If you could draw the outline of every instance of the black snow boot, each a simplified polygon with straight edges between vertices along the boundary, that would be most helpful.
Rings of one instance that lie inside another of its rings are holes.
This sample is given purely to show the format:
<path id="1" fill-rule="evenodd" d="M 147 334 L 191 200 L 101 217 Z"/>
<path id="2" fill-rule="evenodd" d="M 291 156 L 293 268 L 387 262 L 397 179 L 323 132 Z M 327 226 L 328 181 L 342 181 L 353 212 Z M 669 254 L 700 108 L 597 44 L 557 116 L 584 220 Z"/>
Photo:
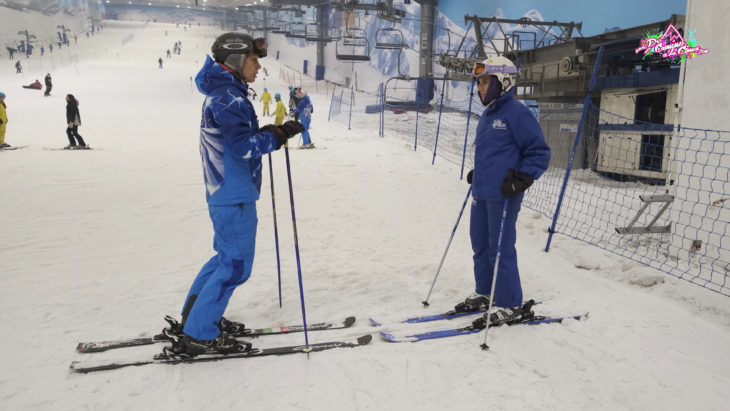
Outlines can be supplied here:
<path id="1" fill-rule="evenodd" d="M 470 312 L 477 311 L 483 309 L 487 309 L 489 305 L 489 296 L 476 293 L 473 293 L 465 299 L 465 301 L 456 305 L 453 309 L 457 312 Z"/>
<path id="2" fill-rule="evenodd" d="M 192 356 L 203 354 L 230 354 L 247 352 L 251 350 L 251 343 L 245 341 L 241 341 L 222 332 L 215 339 L 209 340 L 199 340 L 184 334 L 183 340 L 185 347 L 185 354 Z"/>
<path id="3" fill-rule="evenodd" d="M 534 312 L 532 311 L 532 307 L 535 303 L 534 300 L 530 300 L 522 306 L 510 308 L 500 308 L 490 313 L 486 313 L 481 317 L 473 321 L 472 325 L 476 328 L 481 329 L 486 328 L 487 315 L 489 315 L 489 323 L 490 327 L 494 326 L 498 326 L 506 324 L 513 324 L 528 320 L 534 316 Z"/>

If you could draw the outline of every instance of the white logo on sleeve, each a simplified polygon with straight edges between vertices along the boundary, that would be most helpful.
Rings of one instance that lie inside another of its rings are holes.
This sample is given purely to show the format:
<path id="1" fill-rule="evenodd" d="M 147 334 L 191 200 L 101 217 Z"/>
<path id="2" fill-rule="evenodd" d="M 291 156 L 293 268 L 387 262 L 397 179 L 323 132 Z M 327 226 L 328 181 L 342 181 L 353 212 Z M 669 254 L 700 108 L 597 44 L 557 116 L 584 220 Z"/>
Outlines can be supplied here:
<path id="1" fill-rule="evenodd" d="M 494 129 L 498 129 L 503 130 L 507 128 L 505 124 L 500 120 L 502 119 L 496 119 L 493 121 L 492 128 Z"/>

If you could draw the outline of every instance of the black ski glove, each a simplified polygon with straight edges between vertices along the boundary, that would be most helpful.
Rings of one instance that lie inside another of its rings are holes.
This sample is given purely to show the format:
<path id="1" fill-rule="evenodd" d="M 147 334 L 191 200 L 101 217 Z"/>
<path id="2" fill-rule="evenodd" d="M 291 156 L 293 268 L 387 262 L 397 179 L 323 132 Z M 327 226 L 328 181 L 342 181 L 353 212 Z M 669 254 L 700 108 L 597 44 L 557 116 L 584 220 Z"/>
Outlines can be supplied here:
<path id="1" fill-rule="evenodd" d="M 271 125 L 267 125 L 260 128 L 260 131 L 271 132 L 274 136 L 277 142 L 277 150 L 286 143 L 288 139 L 305 130 L 304 126 L 298 122 L 291 120 L 279 126 Z"/>
<path id="2" fill-rule="evenodd" d="M 510 168 L 506 177 L 500 189 L 503 196 L 507 198 L 512 198 L 528 189 L 533 183 L 533 179 L 528 174 L 521 172 L 517 173 L 512 169 Z"/>
<path id="3" fill-rule="evenodd" d="M 466 179 L 467 183 L 471 185 L 472 183 L 473 173 L 473 169 L 469 171 L 466 177 Z"/>

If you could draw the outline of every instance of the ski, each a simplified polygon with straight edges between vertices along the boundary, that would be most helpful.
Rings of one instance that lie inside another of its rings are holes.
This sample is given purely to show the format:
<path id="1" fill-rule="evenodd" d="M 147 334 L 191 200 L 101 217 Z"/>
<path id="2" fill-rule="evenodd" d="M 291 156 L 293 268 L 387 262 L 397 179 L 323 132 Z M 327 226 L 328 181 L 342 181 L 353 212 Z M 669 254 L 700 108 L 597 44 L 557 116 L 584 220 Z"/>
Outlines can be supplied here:
<path id="1" fill-rule="evenodd" d="M 82 342 L 78 344 L 76 350 L 81 353 L 96 353 L 114 349 L 147 345 L 169 342 L 169 338 L 162 334 L 158 334 L 153 337 L 126 339 L 94 342 Z M 247 338 L 271 335 L 286 334 L 300 332 L 304 331 L 304 325 L 291 325 L 272 328 L 246 329 L 243 333 L 234 335 L 241 338 Z M 323 322 L 311 324 L 307 326 L 307 331 L 314 331 L 338 329 L 349 328 L 355 323 L 356 318 L 353 316 L 347 318 L 340 324 Z"/>
<path id="2" fill-rule="evenodd" d="M 415 342 L 432 339 L 436 339 L 471 334 L 478 333 L 484 329 L 471 325 L 464 327 L 425 332 L 401 337 L 385 332 L 380 332 L 381 336 L 388 342 Z M 533 316 L 527 319 L 506 324 L 509 326 L 520 325 L 535 325 L 551 323 L 560 323 L 568 319 L 582 320 L 588 318 L 588 313 L 578 315 L 557 317 L 537 316 Z M 489 326 L 495 327 L 500 325 Z"/>
<path id="3" fill-rule="evenodd" d="M 161 353 L 148 360 L 126 361 L 121 361 L 95 364 L 91 363 L 85 366 L 84 362 L 74 361 L 70 366 L 70 370 L 75 373 L 87 373 L 99 371 L 111 370 L 133 366 L 140 366 L 152 364 L 174 364 L 206 362 L 277 355 L 283 355 L 299 353 L 317 352 L 337 348 L 356 347 L 366 345 L 371 341 L 372 336 L 368 334 L 360 337 L 353 341 L 334 341 L 310 344 L 308 348 L 304 345 L 281 346 L 277 347 L 258 349 L 253 349 L 245 353 L 229 354 L 217 354 L 201 355 L 193 357 L 180 356 L 173 353 L 167 348 Z"/>
<path id="4" fill-rule="evenodd" d="M 0 147 L 0 151 L 9 151 L 21 149 L 29 146 L 11 146 L 9 147 Z"/>
<path id="5" fill-rule="evenodd" d="M 400 323 L 418 323 L 452 319 L 479 314 L 485 313 L 487 309 L 475 310 L 477 311 L 459 312 L 452 310 L 443 313 L 425 316 L 421 316 L 413 317 L 400 321 Z M 369 317 L 369 322 L 374 326 L 382 326 L 384 323 Z M 534 303 L 536 305 L 543 303 L 539 301 Z"/>
<path id="6" fill-rule="evenodd" d="M 99 148 L 93 148 L 89 146 L 87 146 L 83 148 L 77 147 L 79 148 L 73 148 L 53 147 L 43 147 L 44 150 L 59 151 L 78 151 L 95 150 L 99 150 Z"/>

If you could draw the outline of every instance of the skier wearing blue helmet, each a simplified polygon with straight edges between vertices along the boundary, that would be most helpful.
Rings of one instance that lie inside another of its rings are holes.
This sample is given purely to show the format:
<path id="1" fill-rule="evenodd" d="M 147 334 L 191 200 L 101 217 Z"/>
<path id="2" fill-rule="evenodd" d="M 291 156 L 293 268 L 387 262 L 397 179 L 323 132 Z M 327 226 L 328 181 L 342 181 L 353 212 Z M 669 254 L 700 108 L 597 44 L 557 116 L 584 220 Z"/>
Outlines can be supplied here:
<path id="1" fill-rule="evenodd" d="M 226 320 L 223 315 L 234 290 L 249 279 L 253 265 L 257 224 L 256 202 L 259 197 L 261 181 L 261 157 L 281 147 L 289 139 L 304 130 L 300 124 L 291 121 L 279 126 L 269 125 L 259 128 L 258 119 L 248 95 L 249 84 L 255 80 L 260 68 L 259 59 L 267 56 L 264 38 L 254 39 L 243 33 L 226 33 L 217 38 L 212 47 L 213 59 L 209 55 L 196 77 L 197 89 L 206 96 L 203 106 L 200 130 L 200 148 L 209 214 L 213 224 L 214 234 L 213 246 L 216 253 L 202 268 L 191 286 L 182 309 L 182 321 L 179 325 L 172 321 L 168 334 L 176 343 L 172 349 L 190 355 L 241 352 L 249 350 L 251 344 L 235 339 L 231 334 L 243 332 L 243 324 Z"/>
<path id="2" fill-rule="evenodd" d="M 521 311 L 523 296 L 517 262 L 516 243 L 516 222 L 525 191 L 546 171 L 550 157 L 550 149 L 534 116 L 525 106 L 513 97 L 517 70 L 512 61 L 501 55 L 476 64 L 471 74 L 477 83 L 480 100 L 486 107 L 478 123 L 475 142 L 474 167 L 467 175 L 467 182 L 472 185 L 473 200 L 471 211 L 470 232 L 474 262 L 475 292 L 455 307 L 457 311 L 473 311 L 490 307 L 490 293 L 494 293 L 493 306 L 507 309 L 508 316 L 500 320 L 508 321 L 522 315 Z M 506 200 L 507 211 L 504 222 L 497 279 L 494 291 L 492 285 L 503 211 Z M 478 319 L 483 325 L 486 319 Z"/>

